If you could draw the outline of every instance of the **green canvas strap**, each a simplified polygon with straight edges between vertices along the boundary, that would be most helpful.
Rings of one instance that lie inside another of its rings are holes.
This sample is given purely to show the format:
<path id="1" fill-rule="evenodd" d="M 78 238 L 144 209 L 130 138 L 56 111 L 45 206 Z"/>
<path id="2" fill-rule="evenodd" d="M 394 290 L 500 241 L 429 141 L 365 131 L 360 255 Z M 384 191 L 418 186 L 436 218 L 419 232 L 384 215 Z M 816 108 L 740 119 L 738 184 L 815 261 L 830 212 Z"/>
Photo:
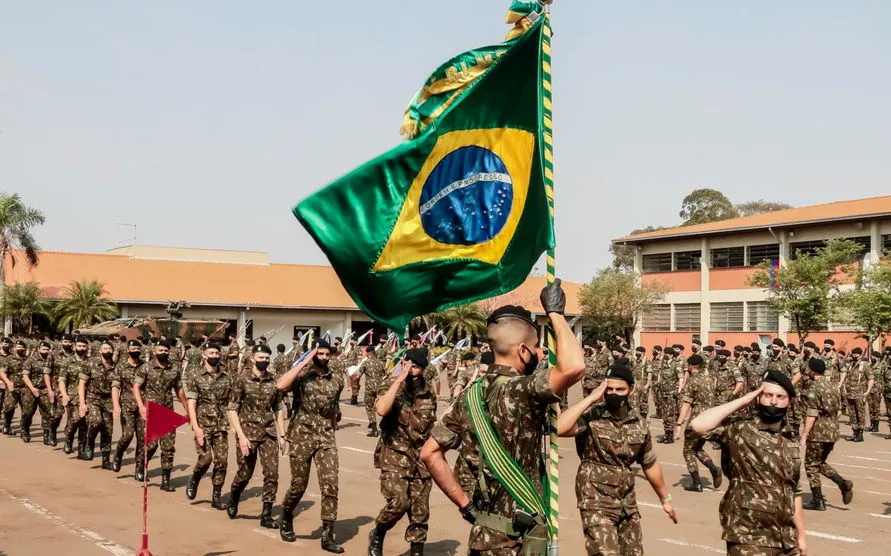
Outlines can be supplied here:
<path id="1" fill-rule="evenodd" d="M 482 454 L 486 464 L 499 482 L 519 505 L 528 513 L 546 516 L 544 503 L 532 482 L 519 465 L 502 445 L 491 425 L 483 402 L 482 379 L 478 379 L 470 387 L 466 400 L 467 410 Z"/>

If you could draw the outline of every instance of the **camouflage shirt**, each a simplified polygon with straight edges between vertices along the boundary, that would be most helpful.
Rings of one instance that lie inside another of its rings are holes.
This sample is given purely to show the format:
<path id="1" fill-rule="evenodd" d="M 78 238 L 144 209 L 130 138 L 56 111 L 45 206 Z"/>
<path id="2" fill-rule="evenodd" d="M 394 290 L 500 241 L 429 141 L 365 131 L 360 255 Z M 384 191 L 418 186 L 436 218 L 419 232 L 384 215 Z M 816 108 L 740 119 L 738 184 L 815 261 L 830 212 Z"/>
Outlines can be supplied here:
<path id="1" fill-rule="evenodd" d="M 258 376 L 253 372 L 239 375 L 235 378 L 230 391 L 228 410 L 238 414 L 242 430 L 248 440 L 252 442 L 261 441 L 266 435 L 276 437 L 276 414 L 280 409 L 280 395 L 275 386 L 275 378 L 268 372 Z"/>
<path id="2" fill-rule="evenodd" d="M 576 447 L 582 462 L 576 476 L 576 494 L 579 509 L 602 513 L 612 521 L 617 521 L 625 516 L 632 516 L 638 512 L 634 487 L 635 476 L 631 466 L 635 464 L 647 467 L 656 462 L 656 455 L 647 423 L 636 411 L 630 411 L 622 418 L 614 416 L 601 404 L 589 408 L 577 422 Z"/>
<path id="3" fill-rule="evenodd" d="M 381 434 L 375 453 L 374 463 L 376 468 L 386 471 L 400 472 L 404 477 L 430 477 L 426 467 L 420 459 L 420 451 L 429 436 L 436 419 L 436 408 L 437 404 L 435 394 L 426 379 L 421 378 L 412 383 L 407 380 L 400 388 L 391 411 L 382 418 L 380 426 Z M 385 394 L 397 378 L 393 377 L 380 386 L 377 395 L 378 399 Z"/>
<path id="4" fill-rule="evenodd" d="M 381 360 L 376 357 L 372 356 L 366 359 L 357 374 L 364 374 L 366 378 L 365 387 L 368 392 L 376 392 L 379 388 L 380 384 L 386 379 L 386 372 L 385 367 Z"/>
<path id="5" fill-rule="evenodd" d="M 133 384 L 139 386 L 144 402 L 151 401 L 164 405 L 171 409 L 173 405 L 173 392 L 182 388 L 182 376 L 180 370 L 170 364 L 164 365 L 156 361 L 153 366 L 148 364 L 142 365 L 133 377 Z"/>
<path id="6" fill-rule="evenodd" d="M 849 398 L 861 397 L 866 393 L 869 380 L 871 376 L 871 371 L 869 363 L 863 360 L 859 360 L 855 362 L 853 360 L 848 367 L 845 382 L 846 393 Z"/>
<path id="7" fill-rule="evenodd" d="M 745 366 L 744 375 L 749 390 L 755 390 L 759 387 L 763 377 L 765 368 L 764 365 L 764 360 L 759 357 L 757 361 L 753 359 L 748 359 Z"/>
<path id="8" fill-rule="evenodd" d="M 51 354 L 45 358 L 35 351 L 25 362 L 23 368 L 22 373 L 23 379 L 26 375 L 30 379 L 34 387 L 39 390 L 46 390 L 46 384 L 43 375 L 50 376 L 51 382 L 56 378 L 57 370 L 54 358 Z"/>
<path id="9" fill-rule="evenodd" d="M 684 370 L 679 360 L 673 358 L 662 363 L 657 381 L 659 391 L 667 394 L 676 393 L 679 387 L 680 383 L 684 376 Z"/>
<path id="10" fill-rule="evenodd" d="M 203 360 L 203 355 L 201 350 L 195 347 L 190 347 L 185 353 L 184 357 L 186 362 L 186 370 L 190 370 L 199 368 L 202 364 Z"/>
<path id="11" fill-rule="evenodd" d="M 343 374 L 336 374 L 333 370 L 321 375 L 314 366 L 296 379 L 293 389 L 296 411 L 288 431 L 288 441 L 294 443 L 300 441 L 302 436 L 309 435 L 325 436 L 333 444 L 335 424 L 340 418 L 339 398 L 345 384 Z"/>
<path id="12" fill-rule="evenodd" d="M 807 416 L 816 418 L 814 424 L 808 436 L 808 442 L 836 442 L 839 438 L 839 431 L 838 416 L 840 408 L 840 394 L 836 385 L 825 378 L 812 380 L 803 395 L 807 410 Z"/>
<path id="13" fill-rule="evenodd" d="M 71 399 L 76 400 L 78 395 L 78 387 L 80 375 L 87 372 L 92 360 L 88 358 L 80 359 L 76 356 L 72 356 L 60 369 L 58 380 L 60 385 L 59 389 L 61 393 L 61 382 L 65 381 L 66 393 Z"/>
<path id="14" fill-rule="evenodd" d="M 26 388 L 23 379 L 23 372 L 27 359 L 19 357 L 16 353 L 3 358 L 0 362 L 0 370 L 4 371 L 9 379 L 12 383 L 14 388 Z"/>
<path id="15" fill-rule="evenodd" d="M 779 372 L 791 379 L 799 372 L 798 368 L 792 364 L 792 361 L 786 356 L 781 354 L 780 356 L 776 357 L 772 355 L 767 358 L 764 367 L 764 371 L 771 371 L 771 370 Z"/>
<path id="16" fill-rule="evenodd" d="M 276 379 L 280 377 L 288 371 L 291 367 L 290 357 L 280 354 L 273 361 L 271 365 L 271 371 L 273 375 Z"/>
<path id="17" fill-rule="evenodd" d="M 190 374 L 190 378 L 184 382 L 184 389 L 188 400 L 196 400 L 196 418 L 199 426 L 206 432 L 228 431 L 228 422 L 226 414 L 232 386 L 232 379 L 221 363 L 215 371 L 208 370 L 206 366 Z"/>
<path id="18" fill-rule="evenodd" d="M 115 366 L 107 366 L 102 358 L 95 358 L 87 364 L 81 367 L 78 379 L 86 381 L 86 388 L 85 390 L 87 401 L 100 401 L 111 397 L 112 382 L 115 374 Z"/>
<path id="19" fill-rule="evenodd" d="M 795 440 L 794 431 L 790 428 L 783 429 L 780 424 L 768 425 L 755 416 L 721 425 L 706 435 L 705 439 L 722 444 L 722 467 L 729 480 L 729 486 L 720 504 L 719 513 L 723 532 L 722 539 L 728 542 L 774 548 L 792 549 L 797 547 L 797 535 L 793 520 L 796 496 L 800 495 L 799 482 L 801 464 L 799 443 Z"/>
<path id="20" fill-rule="evenodd" d="M 685 383 L 682 394 L 682 402 L 691 404 L 691 411 L 687 425 L 688 429 L 691 421 L 704 411 L 710 408 L 714 404 L 715 396 L 714 384 L 712 378 L 706 372 L 700 371 L 696 373 L 692 373 Z"/>
<path id="21" fill-rule="evenodd" d="M 613 362 L 613 357 L 610 351 L 605 346 L 602 350 L 596 351 L 594 355 L 586 358 L 586 367 L 584 375 L 583 384 L 584 388 L 596 388 L 605 378 L 607 369 Z"/>
<path id="22" fill-rule="evenodd" d="M 721 364 L 716 362 L 714 369 L 715 391 L 718 396 L 726 395 L 732 392 L 738 383 L 744 383 L 745 381 L 738 367 L 730 361 Z"/>
<path id="23" fill-rule="evenodd" d="M 632 361 L 633 366 L 632 370 L 634 379 L 638 388 L 643 388 L 646 386 L 647 378 L 650 372 L 650 363 L 644 355 L 639 357 L 635 356 Z"/>
<path id="24" fill-rule="evenodd" d="M 137 405 L 133 389 L 134 380 L 137 374 L 146 364 L 140 359 L 135 366 L 130 363 L 129 355 L 119 360 L 115 369 L 115 375 L 112 381 L 112 387 L 117 387 L 120 391 L 120 404 L 122 408 L 130 410 L 136 409 Z"/>
<path id="25" fill-rule="evenodd" d="M 487 412 L 493 429 L 503 446 L 530 478 L 537 490 L 541 493 L 542 439 L 545 432 L 548 405 L 560 401 L 549 386 L 550 369 L 525 376 L 515 369 L 501 365 L 491 365 L 481 380 L 486 400 L 492 394 L 488 389 L 501 377 L 507 377 L 487 406 Z M 473 432 L 467 412 L 465 390 L 460 395 L 434 427 L 432 435 L 444 449 L 457 449 Z M 483 474 L 489 502 L 483 508 L 486 512 L 510 518 L 515 510 L 521 508 L 485 465 Z M 479 526 L 474 526 L 470 535 L 469 546 L 470 550 L 488 550 L 517 546 L 518 542 L 499 532 Z M 475 475 L 478 469 L 470 467 L 469 472 Z M 474 445 L 477 440 L 472 436 Z"/>

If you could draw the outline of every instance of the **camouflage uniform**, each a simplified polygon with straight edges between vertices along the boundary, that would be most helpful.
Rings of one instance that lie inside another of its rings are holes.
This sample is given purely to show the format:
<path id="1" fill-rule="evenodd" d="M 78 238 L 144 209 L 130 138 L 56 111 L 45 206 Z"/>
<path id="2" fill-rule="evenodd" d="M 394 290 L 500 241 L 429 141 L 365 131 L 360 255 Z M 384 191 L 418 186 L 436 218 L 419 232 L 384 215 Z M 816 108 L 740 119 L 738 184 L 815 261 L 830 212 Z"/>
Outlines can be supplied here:
<path id="1" fill-rule="evenodd" d="M 52 386 L 56 382 L 57 369 L 54 357 L 50 354 L 45 358 L 35 351 L 25 363 L 23 370 L 23 377 L 28 376 L 35 388 L 40 392 L 39 398 L 35 398 L 35 404 L 40 412 L 42 428 L 46 437 L 55 432 L 61 419 L 60 404 L 59 400 L 55 398 L 55 390 L 52 391 L 54 399 L 50 401 L 50 392 L 43 377 L 48 376 L 50 380 Z M 30 429 L 30 418 L 27 425 Z"/>
<path id="2" fill-rule="evenodd" d="M 719 443 L 723 450 L 722 465 L 729 480 L 729 486 L 719 506 L 720 521 L 723 529 L 722 539 L 726 541 L 728 553 L 735 555 L 798 554 L 797 534 L 793 520 L 795 508 L 795 497 L 800 496 L 799 482 L 801 463 L 799 449 L 795 431 L 778 424 L 772 426 L 755 417 L 724 423 L 707 434 L 704 439 Z"/>
<path id="3" fill-rule="evenodd" d="M 7 376 L 12 383 L 12 388 L 5 397 L 2 409 L 5 427 L 9 427 L 13 418 L 16 406 L 21 408 L 21 423 L 23 430 L 26 426 L 30 428 L 31 419 L 36 409 L 36 402 L 34 397 L 23 381 L 23 374 L 26 358 L 20 357 L 14 352 L 2 361 L 3 366 L 0 370 L 4 371 Z"/>
<path id="4" fill-rule="evenodd" d="M 381 421 L 381 437 L 375 451 L 374 466 L 381 470 L 381 491 L 387 503 L 376 518 L 376 525 L 387 532 L 407 513 L 409 518 L 409 525 L 405 533 L 405 540 L 410 543 L 426 543 L 430 510 L 429 502 L 432 480 L 426 467 L 420 460 L 420 452 L 435 422 L 437 401 L 431 383 L 422 377 L 413 386 L 407 381 L 403 384 L 391 410 Z M 384 395 L 396 379 L 391 378 L 379 387 L 378 398 Z"/>
<path id="5" fill-rule="evenodd" d="M 664 356 L 660 356 L 651 360 L 650 361 L 650 375 L 652 377 L 651 387 L 652 397 L 656 411 L 655 418 L 658 419 L 662 419 L 663 408 L 662 407 L 662 398 L 659 393 L 658 381 L 665 363 Z"/>
<path id="6" fill-rule="evenodd" d="M 226 414 L 232 386 L 232 379 L 221 363 L 216 370 L 208 370 L 206 366 L 196 369 L 184 383 L 184 387 L 187 399 L 196 401 L 196 418 L 198 425 L 204 432 L 204 446 L 196 444 L 197 459 L 193 472 L 201 478 L 213 463 L 212 482 L 213 487 L 222 487 L 225 480 L 228 464 L 228 422 Z"/>
<path id="7" fill-rule="evenodd" d="M 870 428 L 877 432 L 881 409 L 881 404 L 884 392 L 884 375 L 881 360 L 875 360 L 871 365 L 871 375 L 874 381 L 873 386 L 867 399 L 870 422 Z"/>
<path id="8" fill-rule="evenodd" d="M 196 347 L 191 347 L 185 352 L 184 359 L 186 365 L 184 371 L 184 379 L 192 374 L 201 372 L 201 368 L 203 361 L 203 355 L 201 350 Z"/>
<path id="9" fill-rule="evenodd" d="M 380 384 L 386 379 L 386 371 L 383 363 L 377 357 L 369 357 L 363 364 L 361 369 L 356 374 L 356 376 L 365 375 L 365 383 L 364 404 L 368 420 L 368 427 L 372 429 L 376 427 L 377 419 L 378 418 L 375 406 L 376 397 Z"/>
<path id="10" fill-rule="evenodd" d="M 240 353 L 238 343 L 234 341 L 229 344 L 226 350 L 225 358 L 224 360 L 227 366 L 227 369 L 232 377 L 236 377 L 239 373 L 239 355 Z"/>
<path id="11" fill-rule="evenodd" d="M 802 398 L 806 408 L 807 416 L 816 418 L 814 424 L 807 438 L 805 458 L 805 468 L 811 490 L 821 488 L 821 474 L 841 486 L 844 480 L 833 467 L 826 462 L 839 438 L 838 414 L 840 407 L 840 395 L 835 385 L 827 378 L 811 381 Z"/>
<path id="12" fill-rule="evenodd" d="M 240 449 L 236 450 L 238 469 L 231 485 L 232 492 L 241 493 L 252 477 L 259 454 L 263 471 L 262 502 L 267 503 L 274 503 L 278 485 L 278 467 L 279 461 L 277 449 L 276 413 L 281 410 L 280 395 L 275 387 L 275 380 L 271 373 L 265 372 L 259 376 L 251 372 L 236 377 L 231 388 L 227 410 L 237 412 L 243 433 L 250 443 L 249 453 L 245 458 Z"/>
<path id="13" fill-rule="evenodd" d="M 631 556 L 643 554 L 641 527 L 635 492 L 635 475 L 631 465 L 638 464 L 645 468 L 657 462 L 647 422 L 633 409 L 623 418 L 615 417 L 601 404 L 588 409 L 578 421 L 576 443 L 581 461 L 576 477 L 576 495 L 581 516 L 587 553 L 591 555 L 616 555 Z"/>
<path id="14" fill-rule="evenodd" d="M 891 356 L 886 353 L 881 367 L 881 371 L 883 378 L 884 385 L 885 385 L 883 393 L 885 408 L 890 425 L 891 423 Z"/>
<path id="15" fill-rule="evenodd" d="M 151 401 L 162 405 L 173 410 L 173 391 L 182 389 L 183 383 L 180 369 L 169 363 L 165 365 L 155 360 L 154 365 L 146 364 L 142 365 L 134 375 L 133 383 L 139 387 L 144 403 Z M 160 438 L 161 456 L 161 470 L 167 470 L 172 469 L 174 460 L 176 432 L 172 431 Z M 147 447 L 142 448 L 148 450 L 146 460 L 137 445 L 136 461 L 139 462 L 151 460 L 158 447 L 159 441 L 155 440 Z M 144 438 L 145 430 L 145 421 L 141 418 L 138 422 L 138 435 Z"/>
<path id="16" fill-rule="evenodd" d="M 443 364 L 443 369 L 446 373 L 449 390 L 449 399 L 451 399 L 458 376 L 458 364 L 459 354 L 453 347 L 446 356 L 444 366 Z"/>
<path id="17" fill-rule="evenodd" d="M 546 427 L 548 406 L 559 400 L 549 386 L 549 370 L 524 376 L 514 369 L 501 365 L 492 365 L 481 379 L 491 426 L 506 450 L 529 477 L 537 491 L 541 494 L 540 467 L 542 463 L 541 443 Z M 515 510 L 522 509 L 507 491 L 503 488 L 487 466 L 478 457 L 477 462 L 481 468 L 468 468 L 469 475 L 479 476 L 486 490 L 476 490 L 473 501 L 483 510 L 471 531 L 468 545 L 471 551 L 481 551 L 485 554 L 512 555 L 522 554 L 524 540 L 495 529 L 497 521 L 511 518 Z M 467 412 L 466 399 L 467 391 L 463 391 L 434 427 L 431 435 L 445 450 L 459 448 L 462 442 L 472 439 L 473 445 L 477 444 Z M 498 391 L 490 391 L 495 384 Z"/>
<path id="18" fill-rule="evenodd" d="M 722 364 L 716 361 L 714 367 L 715 391 L 715 399 L 713 403 L 715 406 L 725 404 L 733 399 L 733 392 L 737 384 L 745 384 L 745 379 L 737 366 L 729 361 Z"/>
<path id="19" fill-rule="evenodd" d="M 272 362 L 270 368 L 271 372 L 276 379 L 280 377 L 291 368 L 288 357 L 283 354 L 279 354 Z"/>
<path id="20" fill-rule="evenodd" d="M 646 386 L 649 378 L 651 370 L 650 363 L 645 355 L 633 358 L 633 366 L 632 371 L 636 386 L 634 394 L 630 397 L 631 407 L 645 420 L 649 412 L 649 391 Z"/>
<path id="21" fill-rule="evenodd" d="M 866 404 L 865 395 L 867 390 L 867 386 L 871 376 L 871 370 L 868 362 L 862 360 L 852 361 L 847 370 L 845 382 L 845 389 L 848 405 L 851 411 L 850 416 L 850 421 L 852 429 L 856 432 L 866 430 Z"/>
<path id="22" fill-rule="evenodd" d="M 91 361 L 89 365 L 82 368 L 79 379 L 86 382 L 85 392 L 88 411 L 86 418 L 87 430 L 87 449 L 92 452 L 98 434 L 100 438 L 100 448 L 104 459 L 110 455 L 113 432 L 113 404 L 111 394 L 112 384 L 115 374 L 115 365 L 106 365 L 105 360 L 100 357 Z"/>
<path id="23" fill-rule="evenodd" d="M 323 374 L 314 366 L 297 379 L 295 387 L 295 402 L 297 408 L 287 433 L 290 449 L 291 484 L 283 501 L 283 508 L 293 511 L 304 495 L 309 479 L 311 462 L 315 460 L 321 497 L 321 521 L 335 521 L 337 517 L 338 501 L 338 455 L 335 439 L 336 424 L 340 419 L 339 397 L 344 387 L 344 376 L 330 371 Z"/>
<path id="24" fill-rule="evenodd" d="M 697 460 L 711 470 L 715 467 L 709 455 L 704 451 L 705 439 L 694 433 L 688 424 L 704 411 L 710 408 L 714 404 L 715 396 L 714 384 L 711 376 L 702 370 L 689 377 L 685 383 L 682 395 L 682 402 L 691 405 L 691 412 L 687 424 L 684 437 L 683 455 L 688 472 L 697 476 L 699 471 Z"/>
<path id="25" fill-rule="evenodd" d="M 92 361 L 85 356 L 82 360 L 75 355 L 68 360 L 61 370 L 59 376 L 59 387 L 61 395 L 61 383 L 64 379 L 66 387 L 66 393 L 69 399 L 69 403 L 63 409 L 66 415 L 66 424 L 65 428 L 66 444 L 71 444 L 77 436 L 79 452 L 86 446 L 87 430 L 86 418 L 81 418 L 79 414 L 78 399 L 78 386 L 80 374 L 87 372 Z"/>
<path id="26" fill-rule="evenodd" d="M 147 364 L 140 359 L 136 366 L 130 365 L 129 355 L 119 360 L 115 370 L 115 376 L 112 381 L 112 388 L 119 388 L 120 394 L 119 402 L 120 406 L 120 415 L 121 435 L 117 443 L 115 458 L 119 462 L 136 435 L 136 453 L 141 455 L 144 447 L 144 434 L 135 435 L 140 417 L 138 407 L 133 390 L 134 379 L 142 367 Z"/>
<path id="27" fill-rule="evenodd" d="M 679 394 L 678 390 L 684 375 L 683 369 L 679 361 L 673 357 L 668 360 L 664 361 L 657 379 L 657 395 L 662 399 L 662 414 L 665 436 L 666 439 L 673 438 L 676 425 L 679 414 Z"/>
<path id="28" fill-rule="evenodd" d="M 604 347 L 592 356 L 586 358 L 586 367 L 583 382 L 583 390 L 584 396 L 588 395 L 599 386 L 606 376 L 606 371 L 613 362 L 614 358 L 608 348 Z"/>

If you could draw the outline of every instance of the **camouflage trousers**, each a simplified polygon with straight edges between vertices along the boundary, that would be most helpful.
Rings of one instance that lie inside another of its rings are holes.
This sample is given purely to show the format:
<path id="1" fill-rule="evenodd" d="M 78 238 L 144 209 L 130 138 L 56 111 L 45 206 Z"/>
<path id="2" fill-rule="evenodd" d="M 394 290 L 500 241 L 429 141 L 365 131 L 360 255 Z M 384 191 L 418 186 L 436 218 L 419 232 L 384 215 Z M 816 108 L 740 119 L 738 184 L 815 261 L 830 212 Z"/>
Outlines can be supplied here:
<path id="1" fill-rule="evenodd" d="M 821 488 L 821 480 L 820 475 L 824 476 L 839 485 L 844 480 L 841 476 L 832 466 L 827 463 L 827 459 L 835 446 L 835 442 L 807 442 L 806 448 L 804 465 L 810 488 L 812 489 Z"/>
<path id="2" fill-rule="evenodd" d="M 77 403 L 72 398 L 67 406 L 62 409 L 66 415 L 66 423 L 64 431 L 66 440 L 70 439 L 73 442 L 75 434 L 79 444 L 86 445 L 87 430 L 86 419 L 79 416 Z"/>
<path id="3" fill-rule="evenodd" d="M 683 455 L 688 472 L 693 473 L 698 473 L 699 471 L 697 460 L 710 469 L 715 465 L 710 457 L 703 449 L 707 440 L 696 434 L 689 428 L 684 431 L 684 438 Z"/>
<path id="4" fill-rule="evenodd" d="M 445 371 L 447 379 L 448 387 L 449 398 L 451 399 L 453 398 L 453 394 L 457 380 L 457 369 L 453 372 L 447 368 Z"/>
<path id="5" fill-rule="evenodd" d="M 855 398 L 848 397 L 847 402 L 848 402 L 850 423 L 853 430 L 864 430 L 866 427 L 866 401 L 862 395 Z"/>
<path id="6" fill-rule="evenodd" d="M 375 405 L 376 399 L 376 394 L 371 386 L 366 379 L 366 385 L 364 399 L 364 405 L 368 420 L 368 427 L 376 426 L 378 417 Z"/>
<path id="7" fill-rule="evenodd" d="M 389 532 L 404 515 L 408 514 L 409 524 L 405 533 L 405 541 L 411 543 L 417 542 L 425 543 L 427 539 L 428 525 L 430 514 L 429 500 L 432 483 L 432 478 L 405 477 L 403 473 L 391 471 L 382 471 L 380 479 L 381 487 L 381 492 L 386 500 L 386 504 L 376 518 L 376 525 Z"/>
<path id="8" fill-rule="evenodd" d="M 663 400 L 661 394 L 660 396 L 658 392 L 655 388 L 652 393 L 653 400 L 656 412 L 656 418 L 662 419 L 663 409 Z"/>
<path id="9" fill-rule="evenodd" d="M 351 376 L 347 376 L 346 379 L 349 384 L 352 399 L 353 398 L 359 399 L 358 398 L 361 386 L 360 382 L 361 378 L 358 373 L 350 377 Z M 366 383 L 366 391 L 367 389 L 367 381 Z"/>
<path id="10" fill-rule="evenodd" d="M 799 556 L 800 552 L 797 547 L 787 549 L 749 545 L 727 542 L 727 556 Z"/>
<path id="11" fill-rule="evenodd" d="M 22 430 L 30 430 L 31 423 L 34 415 L 37 409 L 37 400 L 27 387 L 22 387 L 13 389 L 7 393 L 3 403 L 3 416 L 6 421 L 12 421 L 16 407 L 21 407 L 21 412 L 20 424 Z"/>
<path id="12" fill-rule="evenodd" d="M 87 435 L 88 446 L 94 446 L 97 436 L 99 436 L 100 442 L 100 448 L 102 453 L 110 452 L 111 448 L 113 431 L 113 414 L 112 401 L 110 396 L 98 398 L 90 398 L 87 400 L 88 410 L 86 417 Z"/>
<path id="13" fill-rule="evenodd" d="M 176 431 L 173 431 L 152 442 L 148 447 L 142 445 L 141 441 L 137 443 L 136 462 L 148 461 L 152 459 L 160 444 L 161 454 L 161 469 L 172 469 L 174 460 Z M 137 434 L 139 438 L 145 438 L 145 421 L 140 417 L 137 422 Z M 147 449 L 147 454 L 144 456 L 142 451 Z"/>
<path id="14" fill-rule="evenodd" d="M 232 490 L 238 490 L 243 491 L 252 477 L 259 457 L 262 466 L 263 478 L 262 499 L 263 503 L 274 503 L 278 487 L 278 470 L 279 462 L 277 438 L 266 434 L 260 441 L 251 441 L 248 455 L 244 456 L 239 448 L 236 449 L 236 457 L 238 469 L 231 485 Z"/>
<path id="15" fill-rule="evenodd" d="M 224 484 L 228 466 L 228 431 L 205 431 L 204 446 L 199 446 L 196 440 L 197 460 L 193 471 L 203 476 L 213 463 L 212 482 L 213 486 L 222 487 Z"/>
<path id="16" fill-rule="evenodd" d="M 879 385 L 874 386 L 867 399 L 868 407 L 868 411 L 870 419 L 870 423 L 874 423 L 879 421 L 881 413 L 881 405 L 883 397 L 883 388 Z"/>
<path id="17" fill-rule="evenodd" d="M 661 414 L 663 421 L 664 430 L 666 435 L 673 434 L 676 426 L 679 415 L 678 398 L 678 394 L 676 389 L 662 390 L 658 394 L 662 401 L 662 409 Z"/>
<path id="18" fill-rule="evenodd" d="M 589 556 L 640 556 L 644 554 L 639 513 L 623 516 L 617 520 L 600 512 L 589 510 L 580 510 L 582 520 L 586 551 Z"/>
<path id="19" fill-rule="evenodd" d="M 136 447 L 137 454 L 142 454 L 144 442 L 144 434 L 136 435 L 136 431 L 138 424 L 140 418 L 138 408 L 135 406 L 128 407 L 126 404 L 122 404 L 120 417 L 121 435 L 117 444 L 117 452 L 122 456 L 126 451 L 136 436 Z"/>
<path id="20" fill-rule="evenodd" d="M 641 384 L 640 390 L 634 393 L 631 397 L 632 408 L 637 410 L 642 417 L 647 418 L 649 411 L 649 391 Z"/>
<path id="21" fill-rule="evenodd" d="M 54 392 L 54 398 L 52 402 L 50 401 L 48 388 L 40 391 L 40 396 L 37 402 L 38 408 L 40 412 L 42 428 L 45 431 L 53 432 L 57 430 L 62 418 L 62 410 L 59 398 Z"/>
<path id="22" fill-rule="evenodd" d="M 315 461 L 321 498 L 321 521 L 333 521 L 337 520 L 338 504 L 338 474 L 339 468 L 337 448 L 332 438 L 322 440 L 317 436 L 291 444 L 289 456 L 291 472 L 291 484 L 285 495 L 283 503 L 284 508 L 295 508 L 304 495 L 309 479 L 311 462 Z"/>
<path id="23" fill-rule="evenodd" d="M 887 391 L 884 394 L 884 400 L 886 415 L 889 421 L 889 425 L 891 425 L 891 392 Z"/>

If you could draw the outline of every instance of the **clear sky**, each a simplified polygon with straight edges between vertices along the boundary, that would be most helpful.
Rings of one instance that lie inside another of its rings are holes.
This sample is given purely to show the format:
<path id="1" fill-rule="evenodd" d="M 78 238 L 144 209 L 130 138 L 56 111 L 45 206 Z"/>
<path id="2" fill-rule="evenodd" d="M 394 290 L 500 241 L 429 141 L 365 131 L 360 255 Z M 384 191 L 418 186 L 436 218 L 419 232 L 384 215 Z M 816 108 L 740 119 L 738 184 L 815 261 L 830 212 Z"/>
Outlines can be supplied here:
<path id="1" fill-rule="evenodd" d="M 509 0 L 453 0 L 446 2 L 393 0 L 285 1 L 0 1 L 0 190 L 19 193 L 48 217 L 36 236 L 46 250 L 104 251 L 126 241 L 131 232 L 117 222 L 137 223 L 139 244 L 269 251 L 274 261 L 324 264 L 324 257 L 289 211 L 310 193 L 401 141 L 398 131 L 407 102 L 434 67 L 460 51 L 500 41 L 508 29 L 502 22 Z M 623 2 L 555 0 L 554 62 L 558 269 L 564 278 L 584 282 L 609 261 L 608 240 L 647 224 L 677 224 L 680 199 L 695 187 L 715 187 L 737 202 L 764 198 L 798 205 L 891 194 L 891 1 L 791 0 L 776 2 L 692 0 Z"/>

